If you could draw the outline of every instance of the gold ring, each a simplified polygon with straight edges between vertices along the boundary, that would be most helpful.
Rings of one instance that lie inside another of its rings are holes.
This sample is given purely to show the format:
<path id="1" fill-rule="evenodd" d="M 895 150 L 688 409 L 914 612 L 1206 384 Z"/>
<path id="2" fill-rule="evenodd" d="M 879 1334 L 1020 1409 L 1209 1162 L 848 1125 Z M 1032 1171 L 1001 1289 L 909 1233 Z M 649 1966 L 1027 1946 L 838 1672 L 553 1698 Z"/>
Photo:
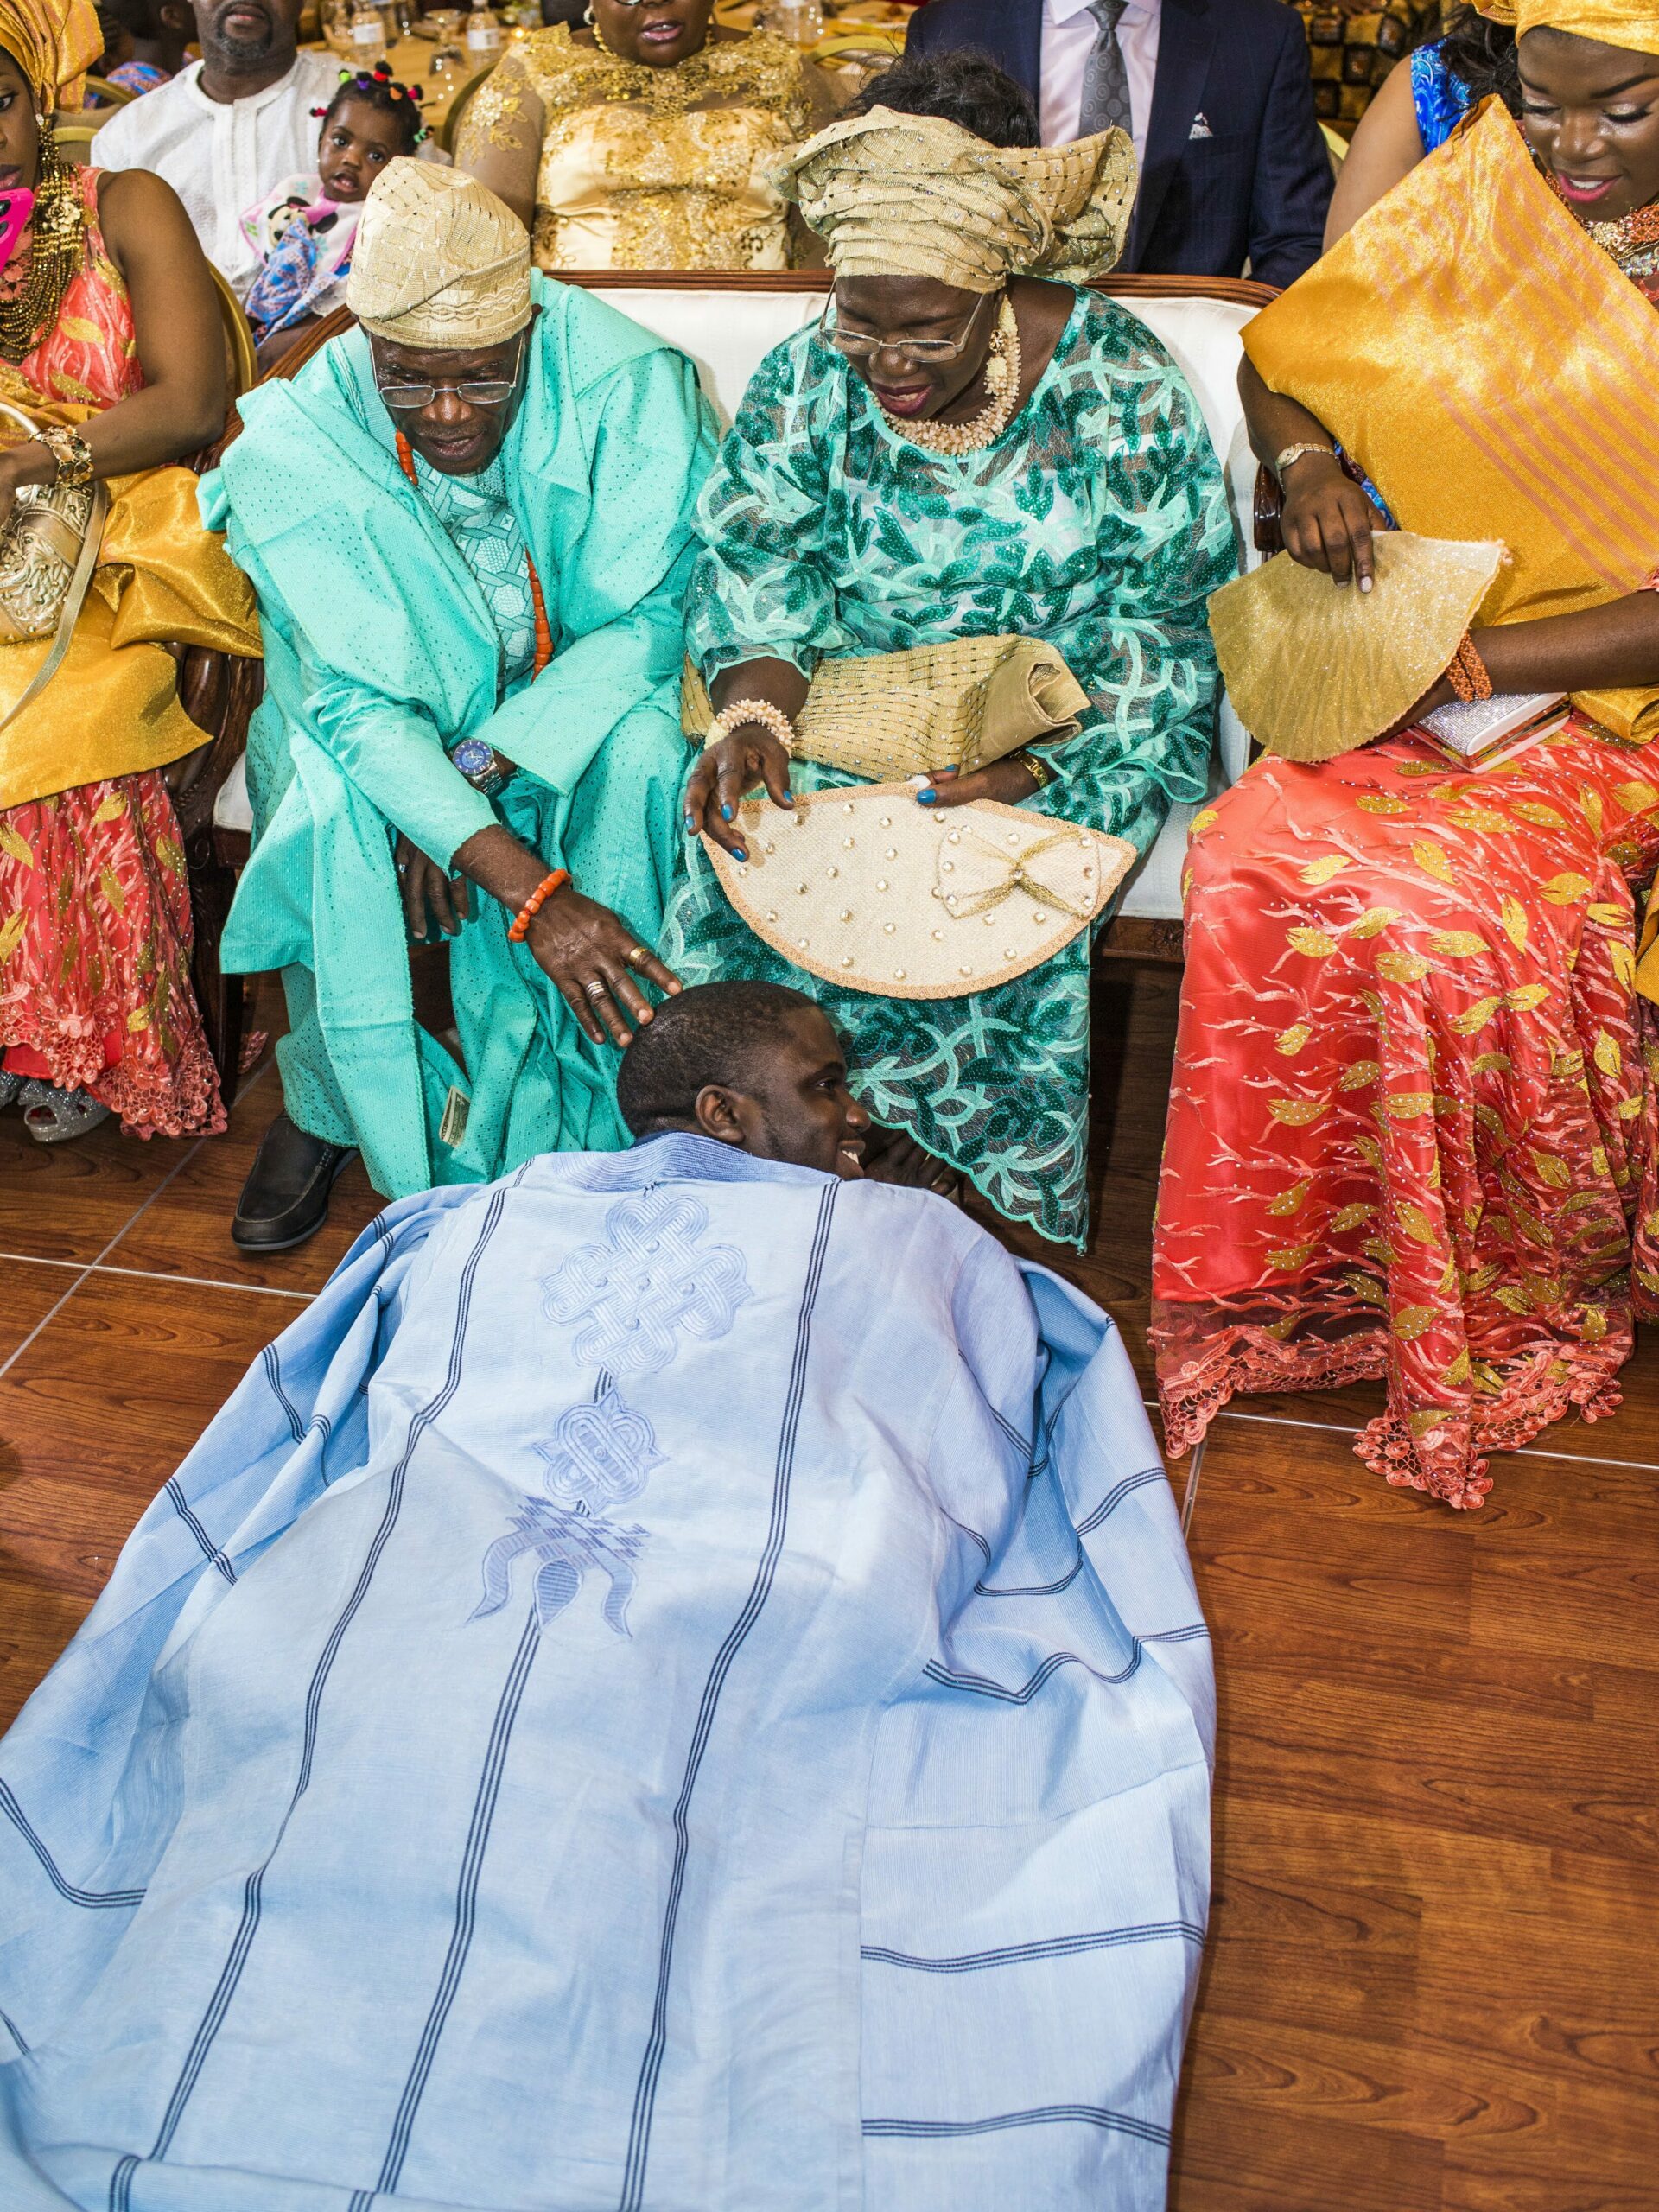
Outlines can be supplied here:
<path id="1" fill-rule="evenodd" d="M 607 996 L 609 990 L 608 983 L 596 979 L 588 981 L 582 988 L 585 995 L 591 1000 L 596 1000 Z"/>

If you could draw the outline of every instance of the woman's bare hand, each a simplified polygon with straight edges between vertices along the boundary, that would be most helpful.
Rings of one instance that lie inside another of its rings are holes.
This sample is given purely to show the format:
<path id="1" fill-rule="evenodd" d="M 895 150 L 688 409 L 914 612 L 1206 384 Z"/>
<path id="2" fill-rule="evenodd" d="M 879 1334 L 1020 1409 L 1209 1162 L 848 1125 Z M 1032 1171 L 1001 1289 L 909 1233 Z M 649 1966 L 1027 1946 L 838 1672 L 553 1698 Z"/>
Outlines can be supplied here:
<path id="1" fill-rule="evenodd" d="M 1375 572 L 1372 534 L 1387 522 L 1362 488 L 1347 475 L 1336 456 L 1311 452 L 1297 459 L 1287 472 L 1280 528 L 1287 552 L 1300 564 L 1326 573 L 1340 586 L 1356 579 L 1363 593 L 1370 589 Z"/>
<path id="2" fill-rule="evenodd" d="M 689 836 L 702 831 L 739 861 L 747 859 L 737 815 L 744 794 L 762 783 L 774 804 L 789 810 L 795 804 L 790 784 L 791 755 L 774 733 L 761 723 L 741 724 L 702 753 L 687 785 L 684 804 L 684 830 Z"/>
<path id="3" fill-rule="evenodd" d="M 607 1035 L 620 1048 L 632 1041 L 633 1026 L 652 1020 L 652 1008 L 630 969 L 672 996 L 681 990 L 679 981 L 610 909 L 582 895 L 568 882 L 546 900 L 531 921 L 526 943 L 531 954 L 559 990 L 586 1035 L 597 1044 Z"/>
<path id="4" fill-rule="evenodd" d="M 1039 788 L 1038 781 L 1023 761 L 1012 754 L 963 776 L 955 770 L 939 771 L 916 793 L 919 803 L 941 808 L 952 808 L 982 800 L 1015 805 Z"/>
<path id="5" fill-rule="evenodd" d="M 470 916 L 470 890 L 466 878 L 458 873 L 451 876 L 400 832 L 396 841 L 395 855 L 406 925 L 410 939 L 424 942 L 433 920 L 445 937 L 453 938 Z"/>

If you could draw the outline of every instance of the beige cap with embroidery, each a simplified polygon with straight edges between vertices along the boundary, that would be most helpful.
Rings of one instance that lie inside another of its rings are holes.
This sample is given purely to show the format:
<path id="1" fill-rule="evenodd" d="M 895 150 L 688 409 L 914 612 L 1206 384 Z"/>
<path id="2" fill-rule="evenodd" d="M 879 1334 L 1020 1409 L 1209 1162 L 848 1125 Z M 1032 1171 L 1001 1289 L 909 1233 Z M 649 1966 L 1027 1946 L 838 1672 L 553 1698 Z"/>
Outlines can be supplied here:
<path id="1" fill-rule="evenodd" d="M 405 156 L 391 162 L 370 190 L 359 225 L 346 290 L 347 303 L 367 332 L 392 342 L 422 349 L 475 350 L 503 343 L 527 327 L 532 310 L 530 237 L 525 226 L 488 188 L 460 171 Z"/>

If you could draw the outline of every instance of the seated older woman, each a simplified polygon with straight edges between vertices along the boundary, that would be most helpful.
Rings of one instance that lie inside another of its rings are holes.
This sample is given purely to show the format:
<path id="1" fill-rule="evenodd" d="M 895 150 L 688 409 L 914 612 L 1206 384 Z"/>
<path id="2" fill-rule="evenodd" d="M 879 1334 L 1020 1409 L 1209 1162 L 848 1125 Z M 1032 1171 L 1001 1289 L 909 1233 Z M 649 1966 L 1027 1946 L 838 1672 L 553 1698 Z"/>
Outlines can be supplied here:
<path id="1" fill-rule="evenodd" d="M 847 664 L 879 687 L 885 657 L 969 640 L 1038 640 L 1081 686 L 1067 739 L 898 795 L 907 880 L 874 880 L 869 895 L 903 902 L 892 934 L 922 925 L 923 966 L 951 925 L 928 901 L 941 887 L 914 849 L 916 810 L 1000 805 L 1149 848 L 1173 802 L 1203 796 L 1218 688 L 1204 602 L 1236 567 L 1236 543 L 1221 474 L 1192 391 L 1157 340 L 1121 305 L 1034 270 L 1080 278 L 1112 264 L 1127 222 L 1133 162 L 1121 133 L 1042 150 L 1029 97 L 989 62 L 955 56 L 900 65 L 868 88 L 868 111 L 830 128 L 795 157 L 788 186 L 827 241 L 837 282 L 825 320 L 774 348 L 753 378 L 698 512 L 703 549 L 691 582 L 689 643 L 720 716 L 686 788 L 686 826 L 734 855 L 771 836 L 775 814 L 736 817 L 741 795 L 761 781 L 776 804 L 852 779 L 836 766 L 791 759 L 791 736 L 819 671 Z M 1089 1040 L 1089 931 L 1083 928 L 1037 965 L 1014 965 L 984 988 L 956 980 L 976 963 L 952 957 L 930 982 L 906 960 L 855 990 L 839 986 L 840 953 L 813 987 L 851 1040 L 863 1099 L 880 1120 L 967 1174 L 1001 1212 L 1062 1240 L 1084 1234 Z M 772 944 L 740 917 L 703 844 L 690 841 L 663 950 L 688 979 L 739 974 L 798 983 L 798 932 Z M 1027 814 L 988 817 L 1024 849 Z M 983 924 L 1003 952 L 995 887 Z"/>
<path id="2" fill-rule="evenodd" d="M 255 1161 L 232 1233 L 245 1246 L 279 1249 L 318 1228 L 346 1148 L 359 1147 L 373 1184 L 388 1195 L 496 1177 L 541 1151 L 620 1143 L 613 1051 L 651 1011 L 634 976 L 673 986 L 652 950 L 671 873 L 680 742 L 672 711 L 692 505 L 713 451 L 709 416 L 684 358 L 594 299 L 532 276 L 524 227 L 485 188 L 461 173 L 399 158 L 374 183 L 359 224 L 347 297 L 364 327 L 330 343 L 293 383 L 268 385 L 244 404 L 245 429 L 202 496 L 257 588 L 269 683 L 249 741 L 249 779 L 257 836 L 224 941 L 226 964 L 249 971 L 283 968 L 292 1029 L 278 1047 L 286 1105 Z M 433 924 L 448 936 L 460 1060 L 415 1020 L 407 945 Z"/>
<path id="3" fill-rule="evenodd" d="M 0 0 L 0 398 L 9 411 L 0 475 L 0 1105 L 19 1096 L 30 1135 L 47 1144 L 80 1135 L 114 1112 L 134 1134 L 176 1135 L 224 1128 L 219 1086 L 191 984 L 191 913 L 180 833 L 163 771 L 204 743 L 179 700 L 173 646 L 192 643 L 252 655 L 259 648 L 247 586 L 197 517 L 194 477 L 174 463 L 220 434 L 226 416 L 223 345 L 210 274 L 176 194 L 156 176 L 75 168 L 64 162 L 42 111 L 69 104 L 102 35 L 86 0 Z M 73 573 L 81 539 L 99 549 L 91 575 Z"/>
<path id="4" fill-rule="evenodd" d="M 582 29 L 558 23 L 518 41 L 465 111 L 456 143 L 456 162 L 490 186 L 533 230 L 535 257 L 542 269 L 786 269 L 805 240 L 769 174 L 779 157 L 833 111 L 834 97 L 824 77 L 779 36 L 713 25 L 713 0 L 593 0 Z"/>

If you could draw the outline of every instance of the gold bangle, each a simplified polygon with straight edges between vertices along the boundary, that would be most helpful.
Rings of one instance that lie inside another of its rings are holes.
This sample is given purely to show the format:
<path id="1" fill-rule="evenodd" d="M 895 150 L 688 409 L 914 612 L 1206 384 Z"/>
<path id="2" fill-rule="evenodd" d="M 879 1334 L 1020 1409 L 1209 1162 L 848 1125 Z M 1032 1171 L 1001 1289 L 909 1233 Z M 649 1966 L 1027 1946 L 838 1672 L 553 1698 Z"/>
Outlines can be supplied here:
<path id="1" fill-rule="evenodd" d="M 52 454 L 56 465 L 54 489 L 73 489 L 85 487 L 93 480 L 95 463 L 92 450 L 79 433 L 71 427 L 51 425 L 38 429 L 34 438 Z"/>
<path id="2" fill-rule="evenodd" d="M 1057 780 L 1057 773 L 1052 766 L 1027 748 L 1021 748 L 1012 756 L 1033 778 L 1039 790 L 1045 789 Z"/>

